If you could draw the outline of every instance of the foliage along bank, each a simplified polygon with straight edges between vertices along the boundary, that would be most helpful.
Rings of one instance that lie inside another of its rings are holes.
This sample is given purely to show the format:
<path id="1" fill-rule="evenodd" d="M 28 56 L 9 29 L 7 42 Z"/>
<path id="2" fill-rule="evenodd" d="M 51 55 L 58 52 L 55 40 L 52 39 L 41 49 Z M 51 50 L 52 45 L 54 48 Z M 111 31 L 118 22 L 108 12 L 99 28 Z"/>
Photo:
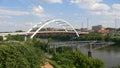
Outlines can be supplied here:
<path id="1" fill-rule="evenodd" d="M 0 44 L 0 68 L 40 68 L 40 64 L 41 66 L 44 62 L 45 57 L 44 53 L 41 49 L 34 46 L 35 44 L 36 43 L 32 42 L 34 40 L 29 40 L 31 41 L 23 42 L 16 42 L 18 43 L 12 42 L 5 42 Z"/>
<path id="2" fill-rule="evenodd" d="M 80 52 L 80 51 L 73 52 L 71 51 L 66 51 L 63 53 L 57 53 L 53 55 L 53 57 L 50 62 L 55 68 L 104 68 L 104 63 L 98 59 L 95 59 L 88 57 Z"/>

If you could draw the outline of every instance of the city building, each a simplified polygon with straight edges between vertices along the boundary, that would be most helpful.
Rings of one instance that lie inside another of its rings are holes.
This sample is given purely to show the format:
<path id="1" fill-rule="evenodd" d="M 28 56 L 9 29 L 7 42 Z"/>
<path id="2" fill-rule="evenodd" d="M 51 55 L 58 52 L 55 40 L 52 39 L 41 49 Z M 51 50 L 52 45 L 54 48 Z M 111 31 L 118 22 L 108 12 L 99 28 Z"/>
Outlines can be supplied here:
<path id="1" fill-rule="evenodd" d="M 101 30 L 98 30 L 99 33 L 109 33 L 111 31 L 107 30 L 103 30 L 105 29 Z"/>
<path id="2" fill-rule="evenodd" d="M 92 26 L 92 30 L 95 32 L 99 32 L 98 31 L 103 29 L 102 25 L 98 25 L 96 26 Z"/>
<path id="3" fill-rule="evenodd" d="M 83 32 L 87 32 L 89 30 L 86 28 L 81 28 L 82 33 Z"/>

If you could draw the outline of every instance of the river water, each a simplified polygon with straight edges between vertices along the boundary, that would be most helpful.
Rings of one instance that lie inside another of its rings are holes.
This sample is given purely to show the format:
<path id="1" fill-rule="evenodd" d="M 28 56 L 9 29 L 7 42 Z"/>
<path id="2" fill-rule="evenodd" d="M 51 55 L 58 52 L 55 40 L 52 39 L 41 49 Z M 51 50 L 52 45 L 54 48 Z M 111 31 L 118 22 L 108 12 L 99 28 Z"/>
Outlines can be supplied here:
<path id="1" fill-rule="evenodd" d="M 93 58 L 97 58 L 103 61 L 105 66 L 105 68 L 113 68 L 111 67 L 120 65 L 120 46 L 110 46 L 97 50 L 92 50 L 92 54 Z M 88 49 L 89 48 L 83 47 L 82 46 L 81 50 L 83 53 L 87 55 Z"/>

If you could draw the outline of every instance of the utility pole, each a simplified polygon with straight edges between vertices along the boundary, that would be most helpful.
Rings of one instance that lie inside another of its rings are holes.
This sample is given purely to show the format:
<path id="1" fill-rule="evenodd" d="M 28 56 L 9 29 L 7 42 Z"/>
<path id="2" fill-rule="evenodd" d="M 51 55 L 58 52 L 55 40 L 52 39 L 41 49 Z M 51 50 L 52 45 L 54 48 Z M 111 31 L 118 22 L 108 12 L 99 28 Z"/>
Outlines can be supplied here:
<path id="1" fill-rule="evenodd" d="M 117 19 L 115 14 L 115 31 L 116 33 L 117 25 Z"/>
<path id="2" fill-rule="evenodd" d="M 27 40 L 27 34 L 25 34 L 24 39 L 25 43 Z"/>
<path id="3" fill-rule="evenodd" d="M 115 14 L 114 24 L 115 23 L 113 36 L 114 38 L 116 33 L 117 27 L 117 19 Z"/>
<path id="4" fill-rule="evenodd" d="M 83 28 L 83 21 L 81 24 L 81 28 Z"/>
<path id="5" fill-rule="evenodd" d="M 83 30 L 83 21 L 81 24 L 81 33 Z"/>
<path id="6" fill-rule="evenodd" d="M 90 19 L 86 18 L 87 24 L 87 31 L 89 28 L 89 20 Z"/>

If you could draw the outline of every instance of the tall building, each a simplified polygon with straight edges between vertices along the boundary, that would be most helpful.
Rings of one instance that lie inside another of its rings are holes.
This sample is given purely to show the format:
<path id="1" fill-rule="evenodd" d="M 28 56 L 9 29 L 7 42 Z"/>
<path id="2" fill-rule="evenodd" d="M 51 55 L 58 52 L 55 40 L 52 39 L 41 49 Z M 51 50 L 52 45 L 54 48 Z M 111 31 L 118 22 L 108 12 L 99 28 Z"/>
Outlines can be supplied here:
<path id="1" fill-rule="evenodd" d="M 100 29 L 101 31 L 103 27 L 101 26 L 103 25 L 99 25 L 95 26 L 92 26 L 92 30 L 96 32 L 98 32 Z"/>
<path id="2" fill-rule="evenodd" d="M 81 28 L 82 33 L 83 32 L 87 32 L 89 30 L 86 28 Z"/>

